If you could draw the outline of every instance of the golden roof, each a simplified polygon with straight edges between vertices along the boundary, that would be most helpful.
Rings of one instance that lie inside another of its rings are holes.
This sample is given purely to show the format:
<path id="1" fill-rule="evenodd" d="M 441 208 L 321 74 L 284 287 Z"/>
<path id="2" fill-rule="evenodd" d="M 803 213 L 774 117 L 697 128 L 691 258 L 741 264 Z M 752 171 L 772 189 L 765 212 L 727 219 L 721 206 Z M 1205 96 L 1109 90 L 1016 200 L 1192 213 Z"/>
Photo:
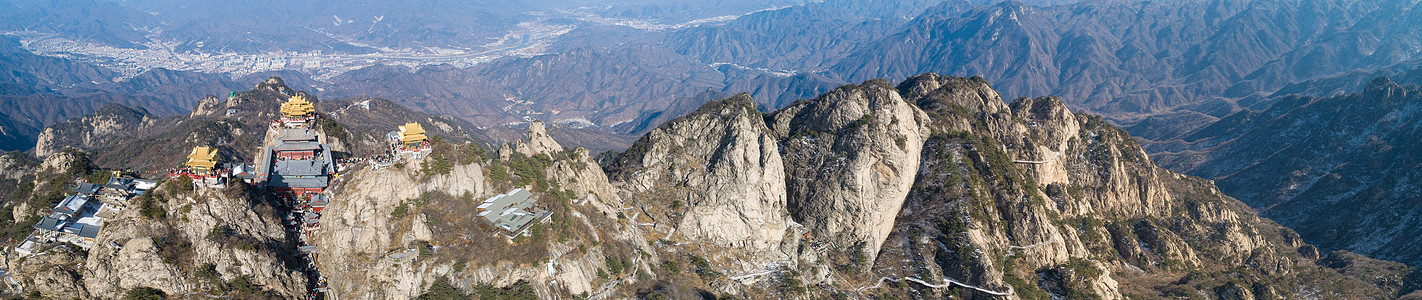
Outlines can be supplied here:
<path id="1" fill-rule="evenodd" d="M 281 112 L 284 116 L 291 117 L 296 117 L 305 116 L 315 112 L 314 107 L 311 102 L 305 99 L 303 95 L 297 94 L 299 95 L 292 96 L 288 101 L 283 103 L 281 107 Z"/>
<path id="2" fill-rule="evenodd" d="M 399 127 L 399 133 L 403 142 L 411 142 L 428 139 L 425 134 L 426 132 L 419 123 L 413 123 L 413 122 Z"/>
<path id="3" fill-rule="evenodd" d="M 215 166 L 215 159 L 217 154 L 217 150 L 210 147 L 202 146 L 198 146 L 193 148 L 192 152 L 189 154 L 188 159 L 187 166 L 195 168 L 210 169 Z"/>

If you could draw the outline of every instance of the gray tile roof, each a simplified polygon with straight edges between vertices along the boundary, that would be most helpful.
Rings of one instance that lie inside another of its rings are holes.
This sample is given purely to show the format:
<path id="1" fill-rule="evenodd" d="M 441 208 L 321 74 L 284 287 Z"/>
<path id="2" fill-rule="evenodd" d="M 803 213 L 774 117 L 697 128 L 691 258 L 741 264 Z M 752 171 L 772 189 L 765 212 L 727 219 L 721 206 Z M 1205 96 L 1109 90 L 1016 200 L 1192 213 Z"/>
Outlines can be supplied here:
<path id="1" fill-rule="evenodd" d="M 96 237 L 100 230 L 100 227 L 81 223 L 77 223 L 67 229 L 66 227 L 66 232 L 78 235 L 82 237 L 89 238 L 96 238 Z M 69 230 L 71 229 L 78 229 L 76 230 Z"/>
<path id="2" fill-rule="evenodd" d="M 83 212 L 91 200 L 90 196 L 86 194 L 74 194 L 66 197 L 57 205 L 53 209 L 54 212 L 60 213 L 72 216 Z"/>
<path id="3" fill-rule="evenodd" d="M 100 186 L 89 183 L 81 183 L 70 189 L 71 192 L 86 194 L 95 194 L 100 188 Z"/>
<path id="4" fill-rule="evenodd" d="M 232 172 L 232 176 L 245 179 L 251 179 L 256 177 L 256 171 L 254 165 L 244 164 L 238 164 L 233 167 Z"/>
<path id="5" fill-rule="evenodd" d="M 312 150 L 316 150 L 321 149 L 320 144 L 313 142 L 294 142 L 282 143 L 276 146 L 273 150 L 280 151 L 295 151 Z"/>
<path id="6" fill-rule="evenodd" d="M 320 165 L 317 160 L 282 160 L 276 162 L 276 166 L 274 169 L 274 175 L 287 176 L 311 176 L 326 175 L 324 171 L 324 166 Z"/>
<path id="7" fill-rule="evenodd" d="M 328 178 L 325 176 L 303 177 L 273 176 L 268 182 L 268 186 L 279 188 L 325 188 L 328 184 Z"/>
<path id="8" fill-rule="evenodd" d="M 133 179 L 131 178 L 111 177 L 109 181 L 103 187 L 119 190 L 128 190 L 128 186 L 132 183 Z"/>
<path id="9" fill-rule="evenodd" d="M 280 140 L 285 141 L 313 141 L 317 139 L 315 135 L 311 133 L 309 129 L 286 129 L 279 137 Z"/>
<path id="10" fill-rule="evenodd" d="M 58 219 L 50 217 L 43 217 L 40 221 L 33 226 L 34 228 L 39 229 L 54 231 L 59 231 L 58 225 L 59 221 Z"/>
<path id="11" fill-rule="evenodd" d="M 541 217 L 546 216 L 547 212 L 535 207 L 537 201 L 528 190 L 516 189 L 508 193 L 496 196 L 486 200 L 478 207 L 484 211 L 478 214 L 496 227 L 515 232 Z"/>
<path id="12" fill-rule="evenodd" d="M 329 204 L 329 197 L 323 194 L 313 194 L 309 203 L 310 205 L 315 207 L 324 206 Z"/>
<path id="13" fill-rule="evenodd" d="M 61 220 L 51 217 L 43 217 L 40 222 L 36 223 L 33 227 L 37 229 L 60 232 L 77 235 L 82 237 L 91 238 L 96 237 L 101 228 L 93 225 L 75 222 L 71 220 L 67 221 Z"/>

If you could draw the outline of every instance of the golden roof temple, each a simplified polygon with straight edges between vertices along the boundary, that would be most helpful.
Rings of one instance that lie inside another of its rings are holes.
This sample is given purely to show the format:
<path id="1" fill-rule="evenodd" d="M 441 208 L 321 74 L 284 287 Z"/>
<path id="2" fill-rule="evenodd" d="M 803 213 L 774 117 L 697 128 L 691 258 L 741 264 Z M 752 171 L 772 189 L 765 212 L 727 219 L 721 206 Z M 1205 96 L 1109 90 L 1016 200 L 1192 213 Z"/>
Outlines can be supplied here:
<path id="1" fill-rule="evenodd" d="M 217 150 L 210 147 L 203 146 L 193 147 L 192 151 L 188 156 L 188 160 L 185 165 L 191 168 L 196 172 L 205 172 L 213 170 L 216 165 L 216 160 Z"/>
<path id="2" fill-rule="evenodd" d="M 282 114 L 287 117 L 303 117 L 311 114 L 315 112 L 314 107 L 311 102 L 307 100 L 301 95 L 296 95 L 291 97 L 288 101 L 282 104 L 281 109 Z"/>
<path id="3" fill-rule="evenodd" d="M 427 139 L 426 132 L 419 123 L 413 123 L 413 122 L 399 127 L 399 135 L 403 146 L 407 148 L 415 148 L 422 147 L 422 145 Z"/>

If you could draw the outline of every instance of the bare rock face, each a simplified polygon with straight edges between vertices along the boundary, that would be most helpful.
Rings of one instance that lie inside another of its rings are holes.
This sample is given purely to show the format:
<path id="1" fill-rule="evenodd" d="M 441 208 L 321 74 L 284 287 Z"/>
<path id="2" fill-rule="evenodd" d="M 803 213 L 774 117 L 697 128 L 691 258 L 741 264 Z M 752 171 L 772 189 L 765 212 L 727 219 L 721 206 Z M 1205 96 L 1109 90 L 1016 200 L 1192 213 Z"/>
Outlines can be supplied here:
<path id="1" fill-rule="evenodd" d="M 845 249 L 856 246 L 871 261 L 893 227 L 894 221 L 918 170 L 920 151 L 930 132 L 928 115 L 902 98 L 897 90 L 886 82 L 879 80 L 838 88 L 812 101 L 796 104 L 776 112 L 772 117 L 777 131 L 786 137 L 782 140 L 789 210 L 796 220 L 806 226 L 817 240 L 831 242 Z"/>
<path id="2" fill-rule="evenodd" d="M 1017 164 L 1033 174 L 1040 184 L 1070 184 L 1072 178 L 1066 171 L 1067 164 L 1070 160 L 1062 157 L 1081 128 L 1074 114 L 1068 111 L 1062 101 L 1054 97 L 1032 98 L 1021 98 L 1011 103 L 1011 116 L 1025 121 L 1013 127 L 1012 132 L 1006 134 L 1021 142 L 1021 150 L 1015 157 Z M 1038 139 L 1024 138 L 1019 137 L 1035 137 Z"/>
<path id="3" fill-rule="evenodd" d="M 543 171 L 547 181 L 577 195 L 567 206 L 586 205 L 590 210 L 560 209 L 561 203 L 542 193 L 536 195 L 540 205 L 552 210 L 562 222 L 547 221 L 540 224 L 539 233 L 519 238 L 506 238 L 504 232 L 484 222 L 475 208 L 482 200 L 515 188 L 492 179 L 486 173 L 485 164 L 507 164 L 503 159 L 454 165 L 447 175 L 423 174 L 414 162 L 402 168 L 358 169 L 342 174 L 335 189 L 332 204 L 323 210 L 322 229 L 316 232 L 314 242 L 321 256 L 319 268 L 328 281 L 332 293 L 343 298 L 364 299 L 407 299 L 422 295 L 438 278 L 446 278 L 455 286 L 468 291 L 476 285 L 508 286 L 520 281 L 529 282 L 539 295 L 575 295 L 599 292 L 599 280 L 605 280 L 609 257 L 634 258 L 624 263 L 628 269 L 649 264 L 630 253 L 611 253 L 613 248 L 628 252 L 622 245 L 632 244 L 639 248 L 650 248 L 631 227 L 610 222 L 618 210 L 608 202 L 616 202 L 617 196 L 603 172 L 582 148 L 567 151 L 550 138 L 540 125 L 530 129 L 530 138 L 514 145 L 525 157 L 546 155 L 554 158 Z M 550 240 L 568 230 L 594 227 L 592 232 L 566 235 L 556 240 Z M 420 245 L 430 245 L 432 254 L 419 251 Z"/>
<path id="4" fill-rule="evenodd" d="M 122 250 L 108 255 L 95 255 L 96 258 L 101 257 L 106 259 L 97 261 L 86 277 L 95 279 L 88 280 L 96 293 L 118 294 L 128 289 L 141 286 L 157 288 L 163 290 L 167 293 L 180 293 L 198 287 L 196 281 L 190 283 L 183 281 L 184 275 L 179 267 L 165 263 L 162 259 L 152 237 L 132 238 L 119 245 L 127 246 Z"/>
<path id="5" fill-rule="evenodd" d="M 357 296 L 361 299 L 402 299 L 416 296 L 440 274 L 433 271 L 438 266 L 427 263 L 402 263 L 386 258 L 388 254 L 400 253 L 411 248 L 411 243 L 433 234 L 421 214 L 407 223 L 402 216 L 393 215 L 396 208 L 403 205 L 410 210 L 408 201 L 419 197 L 427 191 L 439 191 L 454 195 L 469 194 L 482 197 L 488 193 L 481 165 L 454 166 L 449 175 L 434 176 L 419 182 L 414 166 L 373 170 L 364 169 L 352 171 L 342 175 L 343 181 L 329 206 L 323 212 L 321 223 L 323 229 L 316 232 L 314 242 L 321 256 L 319 267 L 336 295 Z M 371 285 L 370 282 L 383 282 L 383 285 Z"/>
<path id="6" fill-rule="evenodd" d="M 648 133 L 623 159 L 640 168 L 627 175 L 626 184 L 637 205 L 669 209 L 664 213 L 654 213 L 656 222 L 674 224 L 674 232 L 688 239 L 741 250 L 744 255 L 755 258 L 750 263 L 784 259 L 791 254 L 781 249 L 791 222 L 786 208 L 785 175 L 775 136 L 765 124 L 748 95 L 743 94 L 731 98 L 709 102 L 695 112 L 668 122 Z"/>
<path id="7" fill-rule="evenodd" d="M 422 183 L 418 185 L 418 191 L 422 192 L 433 191 L 441 191 L 446 192 L 452 195 L 486 195 L 491 192 L 488 183 L 485 179 L 487 177 L 482 166 L 478 164 L 464 165 L 452 168 L 449 174 L 435 176 L 431 176 Z"/>
<path id="8" fill-rule="evenodd" d="M 195 276 L 200 268 L 210 268 L 219 280 L 230 282 L 240 276 L 259 289 L 258 297 L 299 298 L 306 293 L 307 283 L 304 275 L 288 266 L 287 260 L 294 249 L 286 242 L 286 234 L 272 208 L 260 203 L 261 198 L 245 193 L 243 186 L 224 190 L 200 190 L 196 192 L 175 192 L 165 183 L 145 197 L 152 197 L 153 205 L 166 213 L 162 217 L 142 216 L 136 204 L 107 219 L 92 248 L 82 254 L 74 251 L 76 246 L 59 246 L 23 260 L 10 261 L 8 269 L 20 271 L 11 273 L 14 278 L 26 283 L 25 288 L 53 298 L 91 298 L 116 299 L 128 290 L 139 287 L 156 288 L 169 295 L 225 294 L 211 282 Z"/>
<path id="9" fill-rule="evenodd" d="M 193 275 L 198 269 L 210 264 L 222 280 L 229 281 L 244 276 L 268 295 L 285 298 L 300 297 L 306 293 L 307 284 L 306 277 L 286 264 L 287 254 L 294 250 L 287 242 L 286 233 L 272 207 L 251 202 L 265 200 L 242 191 L 243 187 L 233 187 L 225 191 L 202 189 L 194 194 L 179 194 L 178 198 L 160 198 L 161 204 L 168 213 L 167 221 L 155 221 L 140 215 L 138 209 L 127 209 L 107 222 L 89 253 L 83 275 L 88 290 L 93 296 L 117 295 L 136 287 L 150 287 L 159 289 L 170 295 L 181 295 L 196 291 L 206 291 L 212 287 Z M 110 242 L 119 245 L 120 249 L 111 248 Z M 219 295 L 224 291 L 209 291 Z"/>
<path id="10" fill-rule="evenodd" d="M 527 137 L 516 142 L 513 147 L 526 156 L 546 155 L 556 158 L 546 171 L 550 180 L 557 182 L 559 186 L 575 193 L 578 199 L 588 201 L 605 212 L 613 213 L 613 206 L 622 207 L 621 200 L 615 189 L 610 183 L 607 175 L 590 156 L 587 149 L 580 147 L 569 150 L 561 145 L 548 134 L 545 124 L 540 121 L 533 121 L 527 133 Z M 503 144 L 499 153 L 511 153 L 508 144 Z M 508 159 L 507 155 L 500 154 L 500 159 Z"/>
<path id="11" fill-rule="evenodd" d="M 544 123 L 540 121 L 532 121 L 529 126 L 529 137 L 516 145 L 514 150 L 529 156 L 533 156 L 540 153 L 547 154 L 565 150 L 564 148 L 555 141 L 547 132 Z"/>
<path id="12" fill-rule="evenodd" d="M 5 154 L 0 154 L 0 180 L 11 180 L 18 183 L 35 174 L 36 169 L 41 161 L 22 153 L 7 153 Z"/>
<path id="13" fill-rule="evenodd" d="M 615 214 L 619 209 L 625 206 L 615 187 L 612 186 L 607 175 L 591 157 L 586 148 L 578 147 L 568 154 L 567 159 L 555 161 L 546 171 L 550 179 L 555 181 L 562 187 L 574 193 L 580 203 L 590 204 L 607 214 Z"/>
<path id="14" fill-rule="evenodd" d="M 898 87 L 904 98 L 916 101 L 920 105 L 930 105 L 921 107 L 926 111 L 945 110 L 951 113 L 974 113 L 995 114 L 1009 110 L 998 92 L 993 89 L 980 77 L 967 78 L 947 76 L 931 73 L 926 73 L 911 77 L 902 82 Z"/>
<path id="15" fill-rule="evenodd" d="M 218 114 L 225 114 L 225 109 L 230 104 L 224 104 L 224 101 L 213 95 L 209 95 L 200 100 L 189 115 L 189 117 L 208 116 Z"/>
<path id="16" fill-rule="evenodd" d="M 67 172 L 73 162 L 82 155 L 76 151 L 63 151 L 61 152 L 56 152 L 55 155 L 46 156 L 43 161 L 39 166 L 38 173 L 58 173 Z"/>
<path id="17" fill-rule="evenodd" d="M 51 126 L 42 131 L 38 137 L 34 150 L 37 156 L 41 156 L 42 157 L 50 155 L 60 150 L 61 147 L 54 142 L 56 134 Z"/>
<path id="18" fill-rule="evenodd" d="M 83 279 L 78 268 L 84 261 L 83 257 L 74 248 L 56 248 L 43 255 L 28 258 L 22 262 L 9 262 L 7 267 L 25 287 L 46 297 L 57 298 L 79 298 L 90 297 L 83 283 Z"/>
<path id="19" fill-rule="evenodd" d="M 1259 293 L 1286 298 L 1302 296 L 1275 292 L 1324 285 L 1352 286 L 1344 294 L 1386 294 L 1386 288 L 1374 289 L 1354 278 L 1335 276 L 1278 288 L 1279 278 L 1292 278 L 1297 273 L 1338 274 L 1334 271 L 1287 267 L 1318 258 L 1316 249 L 1297 241 L 1297 235 L 1247 211 L 1242 204 L 1221 194 L 1209 181 L 1174 173 L 1155 166 L 1130 136 L 1095 116 L 1073 114 L 1056 98 L 1017 99 L 1005 107 L 975 106 L 983 94 L 961 92 L 986 90 L 987 84 L 969 79 L 923 75 L 899 85 L 906 95 L 923 95 L 913 101 L 934 117 L 935 133 L 925 144 L 916 181 L 879 256 L 876 276 L 929 278 L 962 282 L 977 286 L 975 296 L 982 297 L 1011 290 L 1027 299 L 1036 295 L 1071 298 L 1092 294 L 1104 299 L 1123 299 L 1126 286 L 1140 286 L 1139 280 L 1189 270 L 1208 270 L 1225 267 L 1259 280 L 1245 285 L 1191 282 L 1185 278 L 1173 283 L 1198 294 L 1229 298 L 1253 299 Z"/>
<path id="20" fill-rule="evenodd" d="M 94 113 L 77 119 L 73 119 L 46 127 L 39 135 L 35 149 L 36 156 L 45 157 L 68 147 L 74 147 L 85 149 L 98 146 L 117 138 L 133 136 L 143 131 L 142 127 L 153 124 L 155 120 L 146 110 L 130 108 L 116 103 L 111 103 L 101 108 Z"/>

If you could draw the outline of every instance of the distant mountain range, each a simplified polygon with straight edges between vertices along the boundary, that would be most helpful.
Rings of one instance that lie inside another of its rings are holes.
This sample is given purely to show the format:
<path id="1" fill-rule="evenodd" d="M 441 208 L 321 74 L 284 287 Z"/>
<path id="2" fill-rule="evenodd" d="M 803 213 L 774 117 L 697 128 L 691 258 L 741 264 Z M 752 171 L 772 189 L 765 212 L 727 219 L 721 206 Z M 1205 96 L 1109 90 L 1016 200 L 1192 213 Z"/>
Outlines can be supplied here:
<path id="1" fill-rule="evenodd" d="M 1091 1 L 1064 6 L 1036 7 L 1013 1 L 965 10 L 941 5 L 917 18 L 902 30 L 852 54 L 830 70 L 851 80 L 903 76 L 929 71 L 957 74 L 981 74 L 1010 96 L 1058 95 L 1076 106 L 1120 119 L 1183 109 L 1219 115 L 1237 109 L 1227 100 L 1257 93 L 1268 94 L 1289 83 L 1360 69 L 1379 68 L 1405 62 L 1417 56 L 1422 37 L 1415 25 L 1422 14 L 1414 1 L 1271 1 L 1215 0 L 1207 1 Z"/>
<path id="2" fill-rule="evenodd" d="M 1414 265 L 1422 264 L 1422 229 L 1417 226 L 1422 217 L 1422 197 L 1418 184 L 1422 179 L 1422 112 L 1422 90 L 1416 86 L 1404 87 L 1384 77 L 1377 77 L 1359 93 L 1329 97 L 1285 96 L 1270 99 L 1179 136 L 1146 143 L 1146 147 L 1161 165 L 1190 174 L 1216 180 L 1221 190 L 1259 209 L 1262 214 L 1298 231 L 1301 236 L 1325 249 L 1345 249 L 1378 258 L 1396 260 Z"/>
<path id="3" fill-rule="evenodd" d="M 185 112 L 193 107 L 203 95 L 240 88 L 229 78 L 223 75 L 155 69 L 118 82 L 111 81 L 116 74 L 108 69 L 95 65 L 57 58 L 38 56 L 19 48 L 15 41 L 0 37 L 0 75 L 0 103 L 4 108 L 0 120 L 0 150 L 25 150 L 34 146 L 39 129 L 54 123 L 90 114 L 110 102 L 143 108 L 154 113 L 167 115 Z"/>
<path id="4" fill-rule="evenodd" d="M 693 110 L 705 101 L 749 91 L 763 109 L 775 109 L 796 100 L 810 98 L 845 83 L 833 75 L 802 70 L 825 68 L 862 44 L 878 39 L 934 3 L 920 1 L 832 1 L 750 14 L 720 26 L 704 26 L 664 32 L 631 32 L 601 27 L 584 28 L 565 34 L 576 38 L 553 46 L 562 52 L 525 58 L 507 59 L 463 69 L 448 67 L 423 67 L 416 69 L 376 66 L 354 71 L 332 78 L 329 92 L 338 97 L 361 95 L 380 96 L 429 111 L 465 117 L 487 126 L 538 119 L 557 124 L 601 127 L 614 134 L 637 134 L 674 116 Z M 613 38 L 596 39 L 603 34 Z"/>
<path id="5" fill-rule="evenodd" d="M 1130 128 L 1151 116 L 1171 115 L 1176 123 L 1197 126 L 1239 110 L 1262 96 L 1285 90 L 1297 82 L 1417 66 L 1422 34 L 1415 25 L 1422 14 L 1411 1 L 1310 0 L 1276 1 L 1249 0 L 1121 1 L 837 0 L 809 3 L 797 1 L 643 2 L 588 2 L 579 7 L 539 0 L 514 3 L 424 1 L 400 6 L 384 3 L 337 5 L 311 1 L 244 1 L 228 3 L 173 0 L 137 0 L 118 2 L 15 2 L 8 16 L 15 20 L 61 19 L 38 27 L 22 22 L 0 23 L 5 29 L 49 32 L 72 37 L 101 36 L 124 40 L 105 43 L 140 47 L 164 40 L 178 41 L 176 51 L 329 51 L 337 53 L 365 53 L 381 47 L 477 46 L 495 42 L 509 44 L 506 28 L 522 26 L 562 28 L 544 38 L 556 39 L 535 56 L 507 57 L 469 67 L 437 66 L 400 67 L 376 65 L 334 76 L 322 73 L 312 87 L 338 97 L 380 96 L 427 112 L 459 116 L 486 127 L 540 120 L 577 127 L 594 127 L 608 134 L 637 134 L 669 116 L 685 113 L 704 100 L 748 91 L 762 109 L 772 109 L 825 92 L 833 86 L 875 78 L 900 78 L 924 72 L 982 76 L 1009 97 L 1057 95 L 1073 107 L 1103 115 Z M 217 94 L 243 86 L 206 75 L 186 74 L 196 81 L 226 81 L 215 88 L 149 103 L 133 99 L 115 99 L 127 105 L 141 105 L 156 114 L 176 113 L 163 105 L 185 110 L 205 93 Z M 77 82 L 100 82 L 117 76 L 88 64 L 77 63 L 93 71 L 64 71 Z M 98 108 L 90 105 L 75 113 L 56 114 L 60 121 Z M 36 129 L 54 121 L 47 118 L 28 118 Z M 694 23 L 713 16 L 732 16 L 724 22 Z M 284 78 L 299 82 L 301 74 L 283 74 Z M 440 7 L 439 13 L 420 14 L 429 7 Z M 1179 133 L 1189 129 L 1148 127 Z M 82 93 L 62 91 L 62 96 L 79 97 Z M 763 6 L 770 9 L 735 17 Z M 262 73 L 236 82 L 272 75 Z M 64 82 L 43 85 L 53 90 Z"/>
<path id="6" fill-rule="evenodd" d="M 726 93 L 749 92 L 764 108 L 776 108 L 834 85 L 874 78 L 894 78 L 929 72 L 983 76 L 1010 97 L 1057 95 L 1075 107 L 1102 114 L 1127 126 L 1153 115 L 1174 114 L 1187 124 L 1209 122 L 1242 108 L 1236 102 L 1285 90 L 1290 84 L 1355 72 L 1414 67 L 1422 36 L 1407 21 L 1422 13 L 1409 1 L 1296 1 L 1292 2 L 1223 0 L 1158 2 L 1091 1 L 1042 7 L 1012 0 L 985 6 L 967 1 L 832 1 L 750 14 L 723 25 L 696 27 L 662 33 L 636 34 L 597 27 L 567 34 L 580 37 L 565 52 L 474 67 L 478 80 L 518 91 L 485 97 L 468 94 L 450 98 L 453 103 L 515 97 L 534 99 L 544 106 L 584 108 L 591 115 L 561 115 L 534 109 L 550 121 L 581 118 L 606 127 L 638 116 L 686 113 L 668 110 L 665 99 L 691 99 L 700 92 L 691 89 L 650 98 L 624 89 L 594 89 L 581 96 L 551 94 L 536 86 L 555 81 L 562 86 L 596 86 L 603 82 L 622 82 L 657 90 L 645 78 L 655 78 Z M 614 105 L 593 111 L 585 104 L 573 105 L 587 99 L 607 99 Z M 529 81 L 526 74 L 507 75 L 504 82 L 483 76 L 522 72 L 540 75 L 541 81 Z M 614 37 L 601 42 L 588 38 L 600 34 Z M 546 67 L 546 74 L 519 65 Z M 410 74 L 406 71 L 383 75 L 388 78 Z M 617 132 L 633 132 L 635 128 L 618 128 Z M 700 76 L 701 81 L 682 82 Z M 504 118 L 522 118 L 515 113 Z"/>
<path id="7" fill-rule="evenodd" d="M 54 33 L 126 48 L 139 47 L 147 40 L 145 29 L 158 27 L 162 22 L 149 15 L 116 2 L 89 0 L 0 0 L 0 29 L 14 31 L 30 31 Z"/>

